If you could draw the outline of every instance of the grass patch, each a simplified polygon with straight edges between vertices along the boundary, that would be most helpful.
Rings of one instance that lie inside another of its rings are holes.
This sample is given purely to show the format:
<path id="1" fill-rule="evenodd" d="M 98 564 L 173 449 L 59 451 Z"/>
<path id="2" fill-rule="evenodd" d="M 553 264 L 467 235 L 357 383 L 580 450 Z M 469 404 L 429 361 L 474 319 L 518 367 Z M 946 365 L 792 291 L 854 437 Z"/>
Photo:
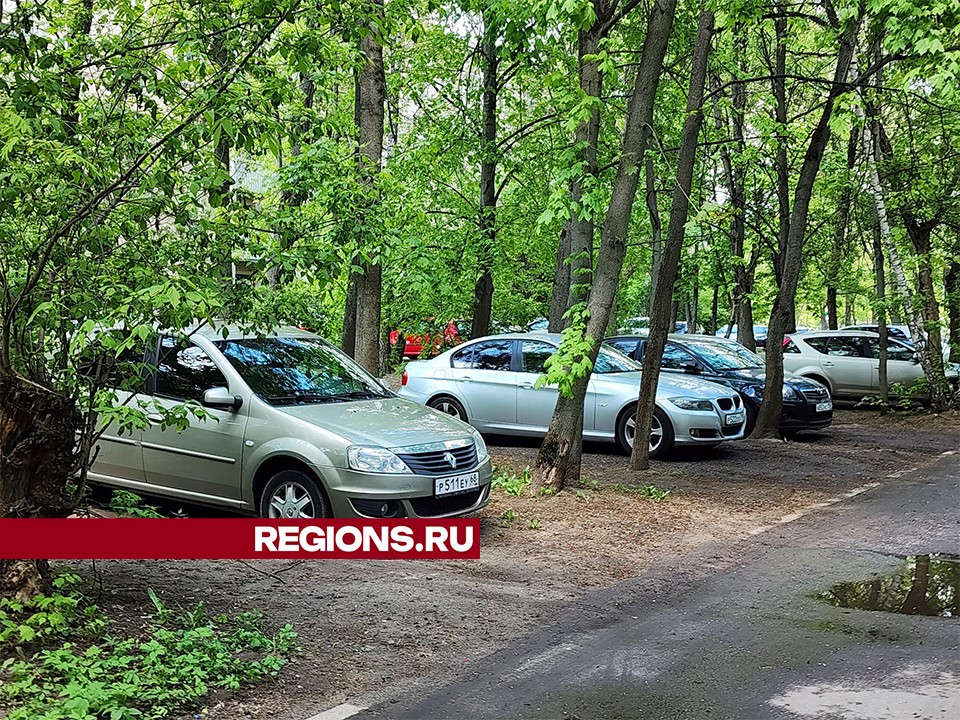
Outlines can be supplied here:
<path id="1" fill-rule="evenodd" d="M 156 720 L 180 711 L 195 710 L 207 693 L 216 688 L 237 689 L 277 674 L 296 647 L 295 634 L 289 624 L 273 635 L 264 632 L 261 615 L 254 613 L 209 617 L 202 602 L 189 610 L 171 609 L 150 592 L 155 613 L 137 633 L 125 632 L 115 628 L 107 616 L 81 590 L 78 576 L 64 574 L 56 579 L 54 593 L 23 603 L 10 600 L 0 600 L 0 708 L 7 712 L 6 720 Z"/>
<path id="2" fill-rule="evenodd" d="M 532 478 L 529 467 L 524 468 L 522 471 L 518 472 L 509 468 L 497 467 L 494 471 L 492 483 L 492 488 L 501 490 L 507 494 L 514 497 L 518 497 L 522 496 L 532 481 Z"/>

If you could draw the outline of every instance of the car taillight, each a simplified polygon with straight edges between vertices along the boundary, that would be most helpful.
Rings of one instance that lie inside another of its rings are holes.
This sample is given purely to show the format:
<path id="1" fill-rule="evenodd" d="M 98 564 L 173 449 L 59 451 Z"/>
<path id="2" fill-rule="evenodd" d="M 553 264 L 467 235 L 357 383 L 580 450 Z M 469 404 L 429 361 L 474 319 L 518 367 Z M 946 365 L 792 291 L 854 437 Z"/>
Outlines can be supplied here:
<path id="1" fill-rule="evenodd" d="M 402 375 L 401 382 L 401 386 L 406 386 L 408 381 L 408 373 L 405 371 Z"/>

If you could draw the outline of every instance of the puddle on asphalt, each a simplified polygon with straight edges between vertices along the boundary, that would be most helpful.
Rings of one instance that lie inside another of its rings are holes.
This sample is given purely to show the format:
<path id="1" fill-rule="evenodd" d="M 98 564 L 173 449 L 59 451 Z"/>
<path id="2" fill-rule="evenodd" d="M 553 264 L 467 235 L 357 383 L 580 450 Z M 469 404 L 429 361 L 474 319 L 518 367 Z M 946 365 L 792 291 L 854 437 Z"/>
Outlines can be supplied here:
<path id="1" fill-rule="evenodd" d="M 861 581 L 838 583 L 825 592 L 816 594 L 814 598 L 838 607 L 904 614 L 960 618 L 960 556 L 943 554 L 908 556 L 903 563 L 888 573 Z"/>

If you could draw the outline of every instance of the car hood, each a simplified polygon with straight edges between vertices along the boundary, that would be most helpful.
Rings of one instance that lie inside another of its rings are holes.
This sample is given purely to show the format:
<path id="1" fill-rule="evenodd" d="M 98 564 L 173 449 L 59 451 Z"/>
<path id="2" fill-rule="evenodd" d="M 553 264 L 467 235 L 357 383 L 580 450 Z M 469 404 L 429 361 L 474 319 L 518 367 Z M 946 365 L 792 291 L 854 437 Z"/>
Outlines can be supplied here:
<path id="1" fill-rule="evenodd" d="M 740 369 L 723 371 L 718 373 L 718 377 L 733 381 L 740 381 L 752 384 L 765 384 L 765 369 L 760 367 L 755 368 L 744 368 Z M 822 386 L 798 375 L 788 372 L 784 372 L 784 382 L 789 384 L 799 389 L 811 389 Z"/>
<path id="2" fill-rule="evenodd" d="M 380 399 L 283 407 L 274 408 L 288 415 L 343 437 L 350 443 L 390 448 L 398 448 L 474 437 L 474 432 L 470 426 L 441 413 L 418 404 L 401 398 Z"/>
<path id="3" fill-rule="evenodd" d="M 731 396 L 731 390 L 720 384 L 703 380 L 694 376 L 676 375 L 665 373 L 661 373 L 658 381 L 657 394 L 658 399 L 673 397 L 681 397 L 714 398 Z M 642 373 L 638 371 L 633 372 L 597 374 L 593 376 L 595 381 L 617 385 L 629 386 L 636 392 L 639 386 Z"/>

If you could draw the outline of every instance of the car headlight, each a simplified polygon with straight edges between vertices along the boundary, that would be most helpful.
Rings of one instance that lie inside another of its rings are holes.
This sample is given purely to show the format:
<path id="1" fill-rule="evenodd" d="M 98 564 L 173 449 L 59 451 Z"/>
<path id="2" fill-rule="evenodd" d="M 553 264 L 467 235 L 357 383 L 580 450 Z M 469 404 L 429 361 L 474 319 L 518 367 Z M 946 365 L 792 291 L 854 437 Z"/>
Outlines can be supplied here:
<path id="1" fill-rule="evenodd" d="M 392 452 L 384 448 L 359 446 L 350 446 L 347 452 L 349 468 L 364 472 L 391 474 L 411 474 L 412 472 L 404 462 Z"/>
<path id="2" fill-rule="evenodd" d="M 791 386 L 787 385 L 783 385 L 782 390 L 782 400 L 792 400 L 797 399 L 800 397 L 796 390 Z"/>
<path id="3" fill-rule="evenodd" d="M 679 408 L 692 411 L 703 411 L 712 412 L 714 409 L 712 404 L 709 400 L 701 399 L 695 399 L 683 397 L 676 397 L 674 398 L 668 398 L 670 402 Z"/>
<path id="4" fill-rule="evenodd" d="M 489 459 L 489 453 L 483 437 L 477 432 L 474 437 L 475 447 L 476 445 L 478 465 Z"/>

